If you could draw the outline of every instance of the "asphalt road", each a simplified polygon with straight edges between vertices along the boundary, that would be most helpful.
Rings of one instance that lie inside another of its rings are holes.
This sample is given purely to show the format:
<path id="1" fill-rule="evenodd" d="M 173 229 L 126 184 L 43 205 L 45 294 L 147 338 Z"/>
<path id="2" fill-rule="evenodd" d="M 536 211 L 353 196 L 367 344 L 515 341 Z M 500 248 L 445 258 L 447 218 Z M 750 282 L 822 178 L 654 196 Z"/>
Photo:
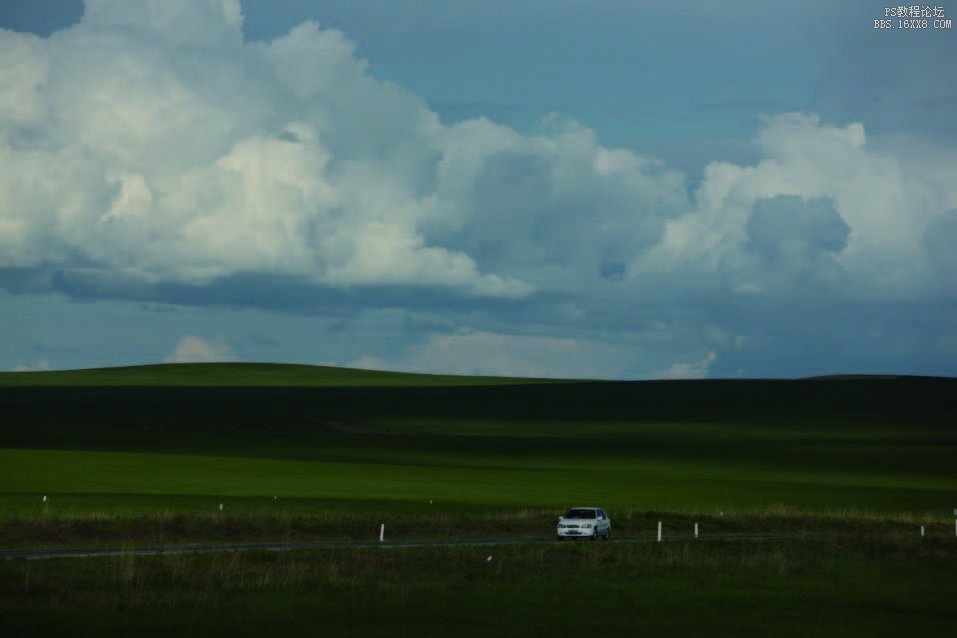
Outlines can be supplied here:
<path id="1" fill-rule="evenodd" d="M 171 554 L 249 551 L 280 551 L 349 548 L 382 548 L 489 546 L 536 544 L 553 544 L 572 541 L 558 541 L 553 537 L 543 538 L 505 538 L 442 540 L 352 541 L 318 541 L 259 543 L 195 544 L 117 547 L 0 550 L 0 559 L 18 559 L 68 558 L 128 555 L 167 555 Z M 807 541 L 834 538 L 836 534 L 716 534 L 700 535 L 697 539 L 691 534 L 665 536 L 661 542 L 758 542 L 767 541 L 784 542 Z M 609 541 L 613 543 L 656 542 L 656 536 L 615 537 Z M 591 539 L 580 539 L 576 542 L 589 543 Z"/>

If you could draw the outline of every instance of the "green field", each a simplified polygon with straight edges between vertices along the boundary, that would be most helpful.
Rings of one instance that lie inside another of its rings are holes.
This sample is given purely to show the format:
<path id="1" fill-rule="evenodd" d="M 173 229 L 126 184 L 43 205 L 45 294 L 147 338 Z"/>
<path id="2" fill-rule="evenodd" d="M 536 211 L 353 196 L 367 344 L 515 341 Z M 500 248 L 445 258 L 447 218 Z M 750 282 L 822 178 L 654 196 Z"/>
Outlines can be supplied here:
<path id="1" fill-rule="evenodd" d="M 524 591 L 529 613 L 563 591 L 550 589 L 562 560 L 581 560 L 594 591 L 567 609 L 611 615 L 608 624 L 627 628 L 625 601 L 635 595 L 673 610 L 698 609 L 703 616 L 757 595 L 769 606 L 767 617 L 797 618 L 827 590 L 835 599 L 833 628 L 888 628 L 919 616 L 916 626 L 937 627 L 936 595 L 919 600 L 895 587 L 864 583 L 875 571 L 900 572 L 908 584 L 957 594 L 940 565 L 953 565 L 957 552 L 952 513 L 957 504 L 957 379 L 877 378 L 655 382 L 547 381 L 449 377 L 259 364 L 206 364 L 0 375 L 0 547 L 167 543 L 202 541 L 375 538 L 383 522 L 390 538 L 460 538 L 472 536 L 549 536 L 561 508 L 597 504 L 612 514 L 617 535 L 651 536 L 659 519 L 670 533 L 687 533 L 696 521 L 705 533 L 732 531 L 834 532 L 835 538 L 895 538 L 888 546 L 774 550 L 791 557 L 748 563 L 749 548 L 668 550 L 705 553 L 712 571 L 697 569 L 693 553 L 658 571 L 661 587 L 626 576 L 653 559 L 627 549 L 534 549 L 536 578 L 509 573 L 505 589 L 492 591 L 483 571 L 472 581 L 442 567 L 445 556 L 456 565 L 473 550 L 425 550 L 400 554 L 409 570 L 407 588 L 386 566 L 381 582 L 368 573 L 332 583 L 322 566 L 303 577 L 293 565 L 325 565 L 322 551 L 289 558 L 248 557 L 251 582 L 268 584 L 221 595 L 169 591 L 194 568 L 219 558 L 136 559 L 135 574 L 150 574 L 123 609 L 186 610 L 212 599 L 223 614 L 260 594 L 289 613 L 327 619 L 346 635 L 345 610 L 371 609 L 382 596 L 435 596 L 464 614 L 472 601 L 485 611 Z M 94 622 L 100 612 L 116 614 L 125 584 L 113 569 L 65 559 L 31 567 L 12 563 L 2 566 L 0 590 L 17 596 L 28 621 L 47 595 L 66 599 L 59 623 Z M 899 604 L 856 626 L 844 617 L 870 589 Z M 839 574 L 854 586 L 840 596 L 822 585 L 821 575 L 796 566 L 818 560 L 825 574 Z M 300 577 L 305 591 L 322 591 L 341 603 L 320 613 L 291 590 Z M 912 562 L 927 546 L 911 543 L 924 524 L 937 559 Z M 429 632 L 428 621 L 405 617 L 390 602 L 380 613 Z M 663 633 L 706 625 L 660 617 L 657 625 Z M 760 585 L 765 583 L 792 583 L 794 602 Z M 600 564 L 618 565 L 613 581 L 599 584 Z M 78 590 L 73 594 L 54 591 L 64 573 Z M 566 616 L 544 614 L 548 629 L 562 628 Z M 525 564 L 521 548 L 510 548 L 515 566 Z M 357 551 L 361 563 L 383 561 Z M 22 582 L 47 582 L 36 591 Z"/>
<path id="2" fill-rule="evenodd" d="M 701 512 L 775 510 L 816 513 L 849 511 L 948 520 L 957 487 L 957 430 L 952 423 L 956 381 L 943 379 L 665 382 L 570 382 L 539 384 L 469 385 L 474 380 L 322 368 L 218 364 L 132 368 L 99 371 L 0 375 L 0 405 L 6 415 L 0 428 L 0 515 L 125 514 L 209 511 L 224 500 L 231 510 L 267 512 L 295 501 L 300 511 L 321 510 L 337 502 L 414 508 L 431 501 L 441 507 L 482 509 L 551 508 L 594 502 L 614 511 Z M 66 385 L 87 378 L 91 385 Z"/>

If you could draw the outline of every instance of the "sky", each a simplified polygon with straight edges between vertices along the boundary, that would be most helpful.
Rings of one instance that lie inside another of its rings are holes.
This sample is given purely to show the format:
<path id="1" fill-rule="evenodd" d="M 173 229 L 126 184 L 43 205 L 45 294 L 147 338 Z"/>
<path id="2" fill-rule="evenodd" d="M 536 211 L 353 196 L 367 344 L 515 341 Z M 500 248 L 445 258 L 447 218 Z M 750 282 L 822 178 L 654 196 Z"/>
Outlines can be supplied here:
<path id="1" fill-rule="evenodd" d="M 886 10 L 881 2 L 778 1 L 492 0 L 307 0 L 6 0 L 0 4 L 0 370 L 63 369 L 183 361 L 272 361 L 426 372 L 617 379 L 795 377 L 828 374 L 957 374 L 957 36 L 952 29 L 874 29 Z M 946 18 L 957 17 L 957 4 L 942 6 Z"/>

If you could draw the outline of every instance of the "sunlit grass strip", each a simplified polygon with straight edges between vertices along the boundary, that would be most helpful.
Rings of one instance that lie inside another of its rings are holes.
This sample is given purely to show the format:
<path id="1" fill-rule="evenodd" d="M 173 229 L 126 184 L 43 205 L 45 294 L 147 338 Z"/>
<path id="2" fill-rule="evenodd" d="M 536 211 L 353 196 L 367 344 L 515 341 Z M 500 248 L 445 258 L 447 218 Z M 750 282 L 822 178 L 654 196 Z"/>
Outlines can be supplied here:
<path id="1" fill-rule="evenodd" d="M 260 386 L 306 387 L 369 386 L 459 386 L 540 383 L 554 380 L 512 377 L 470 376 L 422 374 L 320 366 L 256 363 L 199 363 L 195 364 L 165 364 L 58 371 L 0 372 L 0 386 Z"/>

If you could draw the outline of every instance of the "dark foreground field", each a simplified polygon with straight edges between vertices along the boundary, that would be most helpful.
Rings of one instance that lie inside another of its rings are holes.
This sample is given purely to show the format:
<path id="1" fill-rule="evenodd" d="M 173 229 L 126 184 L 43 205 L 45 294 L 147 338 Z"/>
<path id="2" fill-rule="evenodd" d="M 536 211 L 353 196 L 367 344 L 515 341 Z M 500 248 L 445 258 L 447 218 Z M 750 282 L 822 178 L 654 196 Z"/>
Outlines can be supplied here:
<path id="1" fill-rule="evenodd" d="M 765 531 L 830 534 L 829 543 L 524 546 L 497 549 L 333 550 L 301 553 L 0 562 L 0 632 L 137 631 L 145 627 L 252 634 L 280 630 L 337 635 L 431 634 L 452 626 L 457 633 L 548 635 L 582 626 L 650 634 L 883 635 L 947 628 L 957 547 L 952 511 L 957 505 L 957 379 L 867 378 L 784 381 L 540 382 L 398 375 L 316 368 L 232 364 L 0 376 L 0 548 L 62 547 L 200 542 L 375 539 L 383 522 L 391 539 L 549 536 L 558 513 L 567 506 L 597 504 L 610 512 L 618 535 L 652 536 L 660 519 L 668 532 L 688 534 L 696 521 L 705 533 Z"/>
<path id="2" fill-rule="evenodd" d="M 782 544 L 566 544 L 489 548 L 333 550 L 301 553 L 245 553 L 0 562 L 0 635 L 135 635 L 546 636 L 577 632 L 618 635 L 799 636 L 883 636 L 940 635 L 953 626 L 957 555 L 951 542 L 907 540 L 873 542 Z"/>

